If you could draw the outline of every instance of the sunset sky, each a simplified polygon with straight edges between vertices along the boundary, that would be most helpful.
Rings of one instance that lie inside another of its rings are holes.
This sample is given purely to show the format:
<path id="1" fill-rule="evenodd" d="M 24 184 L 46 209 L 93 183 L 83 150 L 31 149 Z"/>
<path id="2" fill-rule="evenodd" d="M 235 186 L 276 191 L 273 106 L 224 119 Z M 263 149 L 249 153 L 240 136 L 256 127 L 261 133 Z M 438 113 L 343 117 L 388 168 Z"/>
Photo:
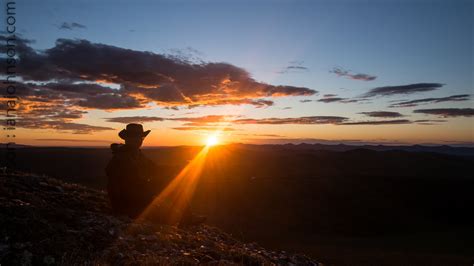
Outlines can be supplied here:
<path id="1" fill-rule="evenodd" d="M 153 130 L 144 143 L 148 146 L 200 145 L 217 130 L 221 143 L 241 142 L 248 143 L 326 142 L 331 143 L 405 143 L 465 144 L 474 142 L 473 104 L 474 58 L 473 1 L 463 1 L 173 1 L 18 1 L 16 7 L 18 74 L 21 78 L 17 91 L 22 100 L 19 105 L 16 138 L 16 143 L 47 146 L 102 146 L 121 141 L 116 134 L 130 122 L 143 123 L 145 128 Z"/>

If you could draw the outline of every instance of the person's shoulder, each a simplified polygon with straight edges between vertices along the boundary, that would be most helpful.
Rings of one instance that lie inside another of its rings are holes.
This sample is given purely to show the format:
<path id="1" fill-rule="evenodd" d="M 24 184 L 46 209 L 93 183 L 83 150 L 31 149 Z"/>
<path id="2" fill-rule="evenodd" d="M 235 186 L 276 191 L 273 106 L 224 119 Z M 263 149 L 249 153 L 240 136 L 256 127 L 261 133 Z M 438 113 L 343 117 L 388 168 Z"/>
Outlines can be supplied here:
<path id="1" fill-rule="evenodd" d="M 110 145 L 110 147 L 112 151 L 113 154 L 116 155 L 124 153 L 126 151 L 125 146 L 124 144 L 114 143 Z"/>

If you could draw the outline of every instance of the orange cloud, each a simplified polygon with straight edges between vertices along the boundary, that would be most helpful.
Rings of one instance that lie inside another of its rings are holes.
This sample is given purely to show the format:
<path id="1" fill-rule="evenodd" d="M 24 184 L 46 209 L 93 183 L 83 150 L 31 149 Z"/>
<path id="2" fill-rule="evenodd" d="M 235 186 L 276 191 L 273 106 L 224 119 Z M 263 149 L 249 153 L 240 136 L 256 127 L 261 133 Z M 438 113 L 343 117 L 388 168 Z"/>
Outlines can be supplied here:
<path id="1" fill-rule="evenodd" d="M 254 80 L 246 70 L 227 63 L 194 63 L 165 55 L 133 50 L 102 44 L 92 43 L 86 40 L 58 39 L 54 47 L 41 52 L 37 51 L 31 47 L 31 41 L 17 38 L 17 49 L 19 59 L 22 63 L 18 64 L 17 72 L 24 82 L 18 83 L 18 93 L 22 100 L 23 122 L 19 125 L 24 127 L 51 128 L 70 130 L 76 133 L 111 129 L 106 127 L 82 126 L 72 123 L 73 120 L 82 118 L 87 111 L 96 109 L 109 111 L 147 108 L 152 104 L 175 109 L 181 106 L 191 108 L 200 106 L 219 105 L 252 105 L 256 107 L 265 107 L 273 105 L 273 101 L 268 98 L 295 96 L 309 96 L 315 94 L 315 90 L 303 87 L 272 85 Z M 0 36 L 0 40 L 5 40 L 5 36 Z M 32 117 L 38 121 L 33 123 Z"/>

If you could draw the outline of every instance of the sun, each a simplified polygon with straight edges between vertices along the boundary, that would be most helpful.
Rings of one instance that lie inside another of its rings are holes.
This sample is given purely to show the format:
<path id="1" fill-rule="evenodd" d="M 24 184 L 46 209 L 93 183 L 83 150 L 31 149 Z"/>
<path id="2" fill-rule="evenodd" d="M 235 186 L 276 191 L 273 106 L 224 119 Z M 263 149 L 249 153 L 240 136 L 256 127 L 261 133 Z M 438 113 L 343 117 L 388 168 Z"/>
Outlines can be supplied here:
<path id="1" fill-rule="evenodd" d="M 206 141 L 206 146 L 213 146 L 217 144 L 218 144 L 218 140 L 217 136 L 213 135 L 211 136 L 209 136 Z"/>

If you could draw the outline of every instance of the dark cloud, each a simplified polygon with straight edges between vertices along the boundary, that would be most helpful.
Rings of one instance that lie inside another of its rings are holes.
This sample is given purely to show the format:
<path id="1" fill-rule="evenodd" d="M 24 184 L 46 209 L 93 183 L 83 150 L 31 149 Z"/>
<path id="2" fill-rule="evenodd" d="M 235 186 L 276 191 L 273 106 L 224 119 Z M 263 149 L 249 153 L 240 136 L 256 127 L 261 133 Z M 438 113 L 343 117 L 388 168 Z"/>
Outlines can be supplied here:
<path id="1" fill-rule="evenodd" d="M 415 120 L 412 122 L 419 123 L 429 123 L 427 122 L 434 123 L 438 123 L 445 122 L 448 120 L 434 119 L 436 120 L 430 119 L 422 119 L 420 120 Z"/>
<path id="2" fill-rule="evenodd" d="M 41 139 L 34 139 L 37 141 L 57 142 L 82 142 L 99 143 L 110 143 L 110 141 L 106 140 L 96 140 L 78 139 L 71 139 L 53 138 L 43 138 Z"/>
<path id="3" fill-rule="evenodd" d="M 308 70 L 308 68 L 303 66 L 287 66 L 286 69 L 291 70 Z"/>
<path id="4" fill-rule="evenodd" d="M 138 116 L 132 116 L 130 117 L 120 117 L 106 118 L 105 120 L 108 122 L 121 123 L 125 124 L 134 123 L 143 123 L 160 121 L 164 121 L 165 119 L 166 118 L 158 117 Z"/>
<path id="5" fill-rule="evenodd" d="M 403 119 L 400 119 L 396 120 L 386 120 L 368 121 L 349 122 L 340 123 L 337 125 L 381 125 L 400 124 L 409 124 L 413 123 L 409 120 Z"/>
<path id="6" fill-rule="evenodd" d="M 273 101 L 262 98 L 269 97 L 302 96 L 312 95 L 317 92 L 309 88 L 290 86 L 272 85 L 255 81 L 245 70 L 226 63 L 214 63 L 190 64 L 179 59 L 149 52 L 136 51 L 100 44 L 94 44 L 84 40 L 75 40 L 59 39 L 54 47 L 43 52 L 39 53 L 30 48 L 26 42 L 21 42 L 25 49 L 21 49 L 19 70 L 23 79 L 35 81 L 47 81 L 55 80 L 60 84 L 64 86 L 82 81 L 95 82 L 99 81 L 116 84 L 121 87 L 114 93 L 123 96 L 114 98 L 119 104 L 137 106 L 131 98 L 140 99 L 142 103 L 155 103 L 162 106 L 199 106 L 233 104 L 231 105 L 249 104 L 261 107 L 272 105 Z M 98 97 L 97 101 L 101 101 L 104 97 Z M 83 106 L 90 107 L 83 102 Z"/>
<path id="7" fill-rule="evenodd" d="M 445 97 L 435 98 L 427 98 L 412 100 L 400 101 L 392 104 L 388 107 L 412 107 L 417 106 L 421 104 L 436 103 L 442 102 L 459 101 L 465 101 L 469 100 L 470 96 L 469 94 L 463 94 L 461 95 L 454 95 Z"/>
<path id="8" fill-rule="evenodd" d="M 88 28 L 86 26 L 75 22 L 70 23 L 66 22 L 64 22 L 57 28 L 64 30 L 82 29 Z"/>
<path id="9" fill-rule="evenodd" d="M 375 80 L 377 77 L 372 75 L 360 73 L 356 74 L 355 74 L 350 73 L 350 71 L 340 68 L 336 67 L 331 70 L 328 72 L 336 74 L 338 76 L 343 76 L 352 79 L 356 80 L 369 81 Z"/>
<path id="10" fill-rule="evenodd" d="M 222 99 L 220 100 L 215 100 L 211 103 L 213 104 L 207 103 L 194 104 L 190 104 L 186 107 L 191 108 L 200 107 L 204 106 L 215 105 L 244 105 L 242 104 L 252 105 L 257 108 L 263 108 L 274 105 L 274 102 L 270 100 L 260 99 Z M 177 110 L 179 109 L 174 109 Z"/>
<path id="11" fill-rule="evenodd" d="M 335 102 L 342 102 L 343 100 L 347 100 L 347 98 L 335 97 L 324 97 L 326 98 L 322 98 L 316 101 L 321 102 L 328 103 Z"/>
<path id="12" fill-rule="evenodd" d="M 264 118 L 260 119 L 248 118 L 238 118 L 237 116 L 227 115 L 208 115 L 210 116 L 192 117 L 187 117 L 167 118 L 167 120 L 186 122 L 182 125 L 187 126 L 191 126 L 195 127 L 225 125 L 232 124 L 236 125 L 241 124 L 334 124 L 342 122 L 349 119 L 345 117 L 335 116 L 312 116 L 306 117 L 284 118 Z"/>
<path id="13" fill-rule="evenodd" d="M 257 119 L 249 118 L 233 120 L 232 123 L 237 124 L 335 124 L 343 122 L 349 119 L 345 117 L 333 116 L 310 116 L 308 117 L 284 118 L 267 118 Z"/>
<path id="14" fill-rule="evenodd" d="M 307 125 L 318 124 L 351 125 L 378 125 L 401 124 L 415 124 L 430 125 L 447 121 L 445 120 L 434 120 L 428 119 L 411 121 L 406 119 L 388 120 L 362 121 L 349 121 L 349 118 L 337 116 L 317 116 L 301 117 L 279 118 L 239 118 L 239 116 L 225 115 L 207 115 L 209 116 L 191 117 L 170 117 L 166 118 L 156 117 L 127 117 L 107 118 L 106 120 L 110 122 L 130 123 L 135 122 L 160 121 L 166 120 L 184 122 L 180 127 L 175 127 L 172 129 L 181 130 L 186 130 L 207 131 L 216 130 L 231 131 L 236 130 L 228 126 L 234 125 L 263 124 L 272 125 L 293 124 Z M 398 117 L 403 115 L 393 112 L 376 111 L 374 112 L 366 112 L 362 113 L 373 117 Z"/>
<path id="15" fill-rule="evenodd" d="M 433 125 L 438 124 L 444 122 L 446 122 L 446 120 L 431 120 L 427 119 L 421 120 L 415 120 L 413 121 L 405 119 L 396 119 L 394 120 L 383 120 L 365 121 L 361 121 L 347 122 L 337 124 L 339 125 L 383 125 L 410 124 L 431 125 Z M 393 116 L 375 116 L 378 117 L 398 117 L 398 116 L 394 114 Z"/>
<path id="16" fill-rule="evenodd" d="M 171 128 L 175 130 L 190 131 L 235 131 L 235 129 L 228 127 L 213 127 L 195 126 L 186 126 L 182 127 L 177 127 Z"/>
<path id="17" fill-rule="evenodd" d="M 344 103 L 358 103 L 363 104 L 372 103 L 369 101 L 366 100 L 368 99 L 354 99 L 356 98 L 348 99 L 346 98 L 342 100 L 339 102 Z"/>
<path id="18" fill-rule="evenodd" d="M 432 115 L 436 115 L 442 117 L 455 117 L 462 116 L 469 117 L 474 116 L 474 109 L 472 108 L 440 108 L 438 109 L 420 109 L 412 111 L 415 113 L 419 113 Z"/>
<path id="19" fill-rule="evenodd" d="M 299 101 L 302 103 L 306 103 L 311 102 L 314 100 L 308 99 L 304 99 Z"/>
<path id="20" fill-rule="evenodd" d="M 344 103 L 354 103 L 366 101 L 367 100 L 362 98 L 360 99 L 353 99 L 347 98 L 337 97 L 337 94 L 324 94 L 322 99 L 317 100 L 318 102 L 329 103 L 335 102 Z"/>
<path id="21" fill-rule="evenodd" d="M 202 64 L 206 62 L 201 57 L 205 54 L 200 51 L 194 48 L 187 46 L 189 47 L 187 47 L 183 49 L 169 49 L 168 52 L 169 52 L 166 56 L 174 60 L 185 62 L 189 64 Z"/>
<path id="22" fill-rule="evenodd" d="M 179 59 L 149 52 L 136 51 L 102 44 L 95 44 L 85 40 L 77 40 L 59 39 L 54 47 L 40 54 L 36 53 L 31 55 L 21 56 L 22 61 L 30 61 L 29 65 L 20 64 L 24 67 L 20 72 L 25 79 L 41 81 L 54 79 L 69 81 L 73 80 L 102 81 L 121 85 L 120 93 L 126 95 L 132 95 L 160 105 L 195 105 L 248 104 L 255 104 L 259 105 L 269 103 L 260 101 L 265 97 L 302 96 L 312 95 L 317 92 L 308 88 L 281 85 L 277 86 L 255 81 L 247 71 L 227 63 L 214 63 L 192 64 Z"/>
<path id="23" fill-rule="evenodd" d="M 48 83 L 39 85 L 27 83 L 17 85 L 17 94 L 21 99 L 21 104 L 18 106 L 17 113 L 22 115 L 17 120 L 16 126 L 20 128 L 37 129 L 51 129 L 79 134 L 87 134 L 98 131 L 113 130 L 113 128 L 76 123 L 72 121 L 82 118 L 87 112 L 85 107 L 80 107 L 81 103 L 86 101 L 104 93 L 104 94 L 113 95 L 112 89 L 92 84 L 76 84 L 69 86 L 61 86 L 55 83 Z"/>
<path id="24" fill-rule="evenodd" d="M 390 118 L 401 117 L 403 117 L 403 115 L 397 112 L 379 111 L 374 111 L 370 112 L 362 112 L 358 114 L 363 114 L 370 117 Z"/>
<path id="25" fill-rule="evenodd" d="M 139 116 L 121 117 L 105 118 L 106 122 L 124 123 L 122 124 L 135 123 L 157 122 L 166 120 L 169 121 L 174 121 L 185 122 L 182 126 L 193 127 L 200 127 L 202 128 L 210 126 L 213 127 L 217 126 L 221 126 L 226 123 L 229 124 L 235 116 L 227 115 L 207 115 L 209 116 L 191 117 L 168 117 L 168 118 L 148 116 Z M 182 128 L 181 128 L 178 130 L 187 130 Z"/>
<path id="26" fill-rule="evenodd" d="M 248 118 L 239 118 L 238 116 L 228 115 L 207 115 L 209 116 L 193 117 L 178 117 L 164 118 L 164 120 L 185 122 L 182 126 L 195 127 L 205 127 L 210 126 L 214 127 L 218 126 L 225 127 L 226 125 L 251 124 L 335 124 L 343 122 L 349 119 L 345 117 L 335 116 L 312 116 L 306 117 L 284 118 L 264 118 L 260 119 Z"/>
<path id="27" fill-rule="evenodd" d="M 71 122 L 81 118 L 88 110 L 95 109 L 111 111 L 116 110 L 145 108 L 154 103 L 162 107 L 177 110 L 179 106 L 191 108 L 201 106 L 249 104 L 258 107 L 267 107 L 275 104 L 270 98 L 292 96 L 312 96 L 317 92 L 310 88 L 268 84 L 254 80 L 246 70 L 227 63 L 193 63 L 182 56 L 172 56 L 132 50 L 101 44 L 92 43 L 86 40 L 78 40 L 58 39 L 54 47 L 41 51 L 37 51 L 30 47 L 33 41 L 18 37 L 15 41 L 18 62 L 16 72 L 22 80 L 17 87 L 18 95 L 23 99 L 19 111 L 25 119 L 37 119 L 38 123 L 28 122 L 35 128 L 53 128 L 78 132 L 89 132 L 110 129 L 103 127 L 94 127 Z M 77 23 L 64 24 L 66 28 L 80 28 L 84 26 Z M 0 35 L 0 41 L 7 41 L 6 36 Z M 0 50 L 6 53 L 6 48 L 2 46 Z M 0 58 L 0 63 L 5 63 L 5 58 Z"/>
<path id="28" fill-rule="evenodd" d="M 276 72 L 281 74 L 290 73 L 305 72 L 309 70 L 310 69 L 304 66 L 303 65 L 304 61 L 291 61 L 289 65 L 278 71 Z"/>
<path id="29" fill-rule="evenodd" d="M 50 120 L 40 119 L 22 118 L 17 120 L 16 125 L 18 128 L 37 129 L 53 129 L 53 130 L 69 132 L 76 134 L 89 134 L 93 132 L 111 130 L 115 130 L 114 128 L 90 125 L 86 124 L 75 123 L 62 120 Z"/>
<path id="30" fill-rule="evenodd" d="M 446 120 L 433 120 L 427 119 L 424 119 L 420 120 L 416 120 L 412 122 L 422 125 L 434 125 L 448 121 Z"/>
<path id="31" fill-rule="evenodd" d="M 372 89 L 361 97 L 367 98 L 377 96 L 388 96 L 400 94 L 411 94 L 419 92 L 432 91 L 444 86 L 444 84 L 436 83 L 415 83 L 417 84 L 412 84 L 396 86 L 391 86 L 379 87 Z"/>
<path id="32" fill-rule="evenodd" d="M 41 122 L 46 121 L 57 121 L 58 123 L 69 122 L 83 117 L 89 109 L 99 109 L 108 110 L 125 109 L 140 108 L 144 107 L 139 100 L 130 96 L 118 94 L 117 90 L 95 84 L 70 84 L 48 83 L 38 85 L 30 83 L 20 84 L 17 88 L 18 94 L 21 98 L 21 103 L 18 108 L 18 113 L 21 113 L 21 117 L 29 119 L 36 119 Z"/>
<path id="33" fill-rule="evenodd" d="M 144 107 L 136 98 L 130 96 L 118 94 L 114 93 L 115 94 L 96 95 L 90 96 L 85 100 L 81 100 L 77 102 L 77 106 L 78 106 L 90 109 L 102 109 L 107 110 L 128 109 L 132 109 Z"/>

